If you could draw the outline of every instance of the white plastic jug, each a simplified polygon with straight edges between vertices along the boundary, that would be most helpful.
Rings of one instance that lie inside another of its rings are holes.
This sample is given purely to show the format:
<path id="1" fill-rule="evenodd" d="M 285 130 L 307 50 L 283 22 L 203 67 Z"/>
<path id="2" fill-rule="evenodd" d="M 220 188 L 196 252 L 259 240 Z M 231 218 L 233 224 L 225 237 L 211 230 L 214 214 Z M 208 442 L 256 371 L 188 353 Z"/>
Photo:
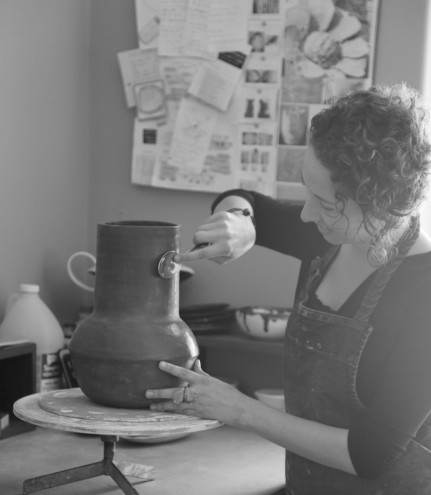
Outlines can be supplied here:
<path id="1" fill-rule="evenodd" d="M 12 294 L 8 299 L 5 316 L 0 326 L 0 342 L 11 341 L 23 339 L 36 343 L 36 392 L 44 392 L 60 389 L 62 384 L 62 377 L 61 366 L 58 353 L 64 346 L 64 335 L 61 327 L 55 316 L 39 296 L 39 286 L 34 284 L 21 284 L 19 293 Z"/>

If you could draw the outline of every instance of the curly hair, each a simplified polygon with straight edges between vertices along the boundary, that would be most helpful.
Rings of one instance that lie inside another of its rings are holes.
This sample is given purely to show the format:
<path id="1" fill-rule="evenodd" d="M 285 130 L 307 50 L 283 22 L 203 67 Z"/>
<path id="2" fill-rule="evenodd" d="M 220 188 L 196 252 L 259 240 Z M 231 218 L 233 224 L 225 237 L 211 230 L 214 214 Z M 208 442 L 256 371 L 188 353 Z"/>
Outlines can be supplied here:
<path id="1" fill-rule="evenodd" d="M 369 258 L 379 263 L 387 261 L 396 251 L 396 243 L 393 237 L 394 230 L 415 215 L 426 196 L 430 173 L 431 138 L 429 129 L 430 115 L 418 92 L 403 83 L 390 86 L 374 86 L 366 90 L 358 90 L 341 97 L 330 106 L 312 117 L 310 131 L 310 143 L 318 159 L 329 170 L 337 191 L 336 195 L 341 215 L 347 200 L 352 198 L 359 206 L 363 214 L 364 227 L 371 236 Z"/>

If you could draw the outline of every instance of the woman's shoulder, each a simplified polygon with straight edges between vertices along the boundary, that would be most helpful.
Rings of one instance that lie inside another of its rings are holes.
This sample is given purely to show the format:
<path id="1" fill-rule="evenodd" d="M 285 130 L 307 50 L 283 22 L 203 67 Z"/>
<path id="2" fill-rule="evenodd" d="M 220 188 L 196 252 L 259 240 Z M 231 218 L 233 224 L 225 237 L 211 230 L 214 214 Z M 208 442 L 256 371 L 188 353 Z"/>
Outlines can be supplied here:
<path id="1" fill-rule="evenodd" d="M 431 250 L 423 252 L 419 252 L 416 254 L 412 254 L 404 258 L 403 262 L 400 267 L 406 276 L 416 277 L 418 274 L 422 274 L 424 279 L 431 278 Z"/>
<path id="2" fill-rule="evenodd" d="M 403 299 L 410 302 L 416 308 L 420 307 L 420 312 L 426 311 L 431 316 L 431 251 L 420 253 L 405 257 L 394 277 L 394 281 L 399 291 L 403 293 Z"/>
<path id="3" fill-rule="evenodd" d="M 409 253 L 407 257 L 410 257 L 418 254 L 422 254 L 431 253 L 431 239 L 429 235 L 425 232 L 422 229 L 417 239 L 412 247 L 409 252 Z"/>

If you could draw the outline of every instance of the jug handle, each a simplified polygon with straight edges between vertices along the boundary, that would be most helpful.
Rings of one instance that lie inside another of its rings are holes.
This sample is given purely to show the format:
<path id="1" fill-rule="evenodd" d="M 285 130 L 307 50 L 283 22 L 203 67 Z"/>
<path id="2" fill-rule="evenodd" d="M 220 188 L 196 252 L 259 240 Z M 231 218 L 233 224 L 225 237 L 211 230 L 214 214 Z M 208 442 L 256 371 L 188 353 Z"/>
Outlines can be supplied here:
<path id="1" fill-rule="evenodd" d="M 73 271 L 72 266 L 74 259 L 80 256 L 86 257 L 90 259 L 95 266 L 96 262 L 96 259 L 94 255 L 85 251 L 78 251 L 70 256 L 67 262 L 67 271 L 70 278 L 77 286 L 87 291 L 94 292 L 94 288 L 86 284 L 77 278 Z"/>

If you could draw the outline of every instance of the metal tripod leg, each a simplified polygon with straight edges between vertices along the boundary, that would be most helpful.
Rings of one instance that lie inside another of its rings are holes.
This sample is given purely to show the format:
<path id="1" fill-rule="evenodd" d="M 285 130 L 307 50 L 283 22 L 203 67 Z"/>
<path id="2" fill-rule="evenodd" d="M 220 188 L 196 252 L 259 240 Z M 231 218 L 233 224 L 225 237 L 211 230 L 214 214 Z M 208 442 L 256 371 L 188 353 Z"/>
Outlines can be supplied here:
<path id="1" fill-rule="evenodd" d="M 104 459 L 98 462 L 69 469 L 25 480 L 23 484 L 23 495 L 46 489 L 87 479 L 103 475 L 108 475 L 113 479 L 125 495 L 139 495 L 125 476 L 138 477 L 145 481 L 150 481 L 154 479 L 152 466 L 114 460 L 115 448 L 118 437 L 114 436 L 102 436 L 101 438 L 104 444 Z"/>

